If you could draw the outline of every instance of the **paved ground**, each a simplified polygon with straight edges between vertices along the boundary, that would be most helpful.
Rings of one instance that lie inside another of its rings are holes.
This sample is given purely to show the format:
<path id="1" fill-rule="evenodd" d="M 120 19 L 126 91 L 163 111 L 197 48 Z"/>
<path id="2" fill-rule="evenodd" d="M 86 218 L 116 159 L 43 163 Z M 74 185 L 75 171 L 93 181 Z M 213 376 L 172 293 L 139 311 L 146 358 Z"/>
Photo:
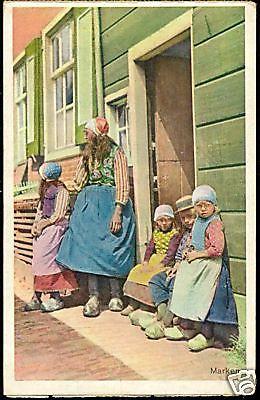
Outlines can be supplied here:
<path id="1" fill-rule="evenodd" d="M 131 325 L 128 318 L 106 310 L 97 318 L 89 319 L 82 316 L 82 305 L 63 309 L 50 314 L 44 314 L 38 311 L 31 313 L 25 313 L 21 311 L 22 301 L 29 301 L 31 294 L 32 280 L 28 266 L 18 261 L 15 266 L 15 292 L 17 296 L 15 314 L 16 356 L 15 367 L 16 379 L 31 380 L 67 380 L 109 380 L 222 380 L 226 379 L 225 373 L 220 375 L 211 373 L 211 368 L 226 368 L 226 362 L 224 352 L 216 349 L 208 349 L 200 353 L 191 353 L 187 348 L 185 342 L 173 342 L 162 339 L 155 341 L 147 339 L 140 328 Z"/>
<path id="2" fill-rule="evenodd" d="M 41 313 L 39 311 L 28 313 L 21 311 L 24 304 L 21 300 L 16 297 L 15 300 L 15 376 L 16 380 L 93 380 L 93 376 L 98 380 L 135 380 L 142 379 L 142 377 L 125 365 L 119 360 L 104 351 L 66 325 L 50 315 Z"/>

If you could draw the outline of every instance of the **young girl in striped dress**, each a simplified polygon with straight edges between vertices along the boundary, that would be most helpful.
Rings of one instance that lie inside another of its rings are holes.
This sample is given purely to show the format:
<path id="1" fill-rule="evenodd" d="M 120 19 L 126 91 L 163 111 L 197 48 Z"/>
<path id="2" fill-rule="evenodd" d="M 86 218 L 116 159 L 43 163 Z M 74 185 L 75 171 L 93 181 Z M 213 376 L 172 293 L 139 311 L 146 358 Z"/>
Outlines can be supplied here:
<path id="1" fill-rule="evenodd" d="M 68 226 L 68 222 L 65 216 L 67 209 L 69 197 L 68 191 L 63 183 L 59 180 L 62 170 L 60 165 L 54 162 L 49 163 L 45 163 L 40 167 L 39 172 L 42 179 L 40 185 L 39 191 L 40 197 L 35 220 L 32 228 L 33 246 L 32 272 L 34 275 L 34 294 L 32 300 L 25 305 L 25 311 L 41 310 L 43 312 L 51 312 L 60 309 L 64 307 L 64 303 L 60 295 L 60 291 L 69 290 L 74 290 L 78 288 L 77 281 L 73 272 L 65 269 L 58 265 L 55 260 L 58 250 L 64 234 Z M 43 293 L 50 293 L 49 300 L 43 302 L 41 298 Z"/>

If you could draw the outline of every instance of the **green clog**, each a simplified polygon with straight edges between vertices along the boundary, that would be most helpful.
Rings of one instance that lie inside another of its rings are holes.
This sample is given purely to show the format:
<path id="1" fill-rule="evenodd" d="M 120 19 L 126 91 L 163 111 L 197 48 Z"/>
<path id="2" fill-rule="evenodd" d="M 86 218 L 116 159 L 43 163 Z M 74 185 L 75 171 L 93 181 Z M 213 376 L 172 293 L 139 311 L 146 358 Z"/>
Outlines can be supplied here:
<path id="1" fill-rule="evenodd" d="M 139 322 L 139 326 L 144 330 L 155 321 L 154 316 L 153 314 L 145 314 L 141 316 L 140 315 Z"/>
<path id="2" fill-rule="evenodd" d="M 182 330 L 180 330 L 180 328 L 176 326 L 168 328 L 165 328 L 164 333 L 165 333 L 165 337 L 169 340 L 181 340 L 185 339 L 185 335 L 184 337 Z"/>
<path id="3" fill-rule="evenodd" d="M 64 304 L 63 300 L 59 299 L 49 298 L 46 302 L 42 302 L 40 308 L 42 312 L 51 312 L 59 310 L 63 308 L 64 308 Z"/>
<path id="4" fill-rule="evenodd" d="M 37 301 L 39 300 L 33 298 L 30 302 L 25 304 L 24 309 L 24 311 L 28 312 L 29 311 L 33 311 L 40 310 L 41 308 L 41 302 Z"/>
<path id="5" fill-rule="evenodd" d="M 145 332 L 146 336 L 150 339 L 159 339 L 164 337 L 165 336 L 163 324 L 157 321 L 148 326 L 145 330 Z"/>
<path id="6" fill-rule="evenodd" d="M 122 311 L 124 307 L 123 304 L 122 300 L 119 298 L 112 298 L 109 303 L 109 310 L 114 312 L 118 312 Z"/>
<path id="7" fill-rule="evenodd" d="M 188 341 L 188 346 L 189 350 L 196 352 L 201 351 L 207 348 L 212 347 L 213 347 L 214 343 L 214 338 L 208 339 L 202 334 L 200 333 Z"/>
<path id="8" fill-rule="evenodd" d="M 138 309 L 132 312 L 128 315 L 131 322 L 133 324 L 131 325 L 140 326 L 140 319 L 142 319 L 142 321 L 146 318 L 151 320 L 150 315 L 154 315 L 148 312 Z"/>
<path id="9" fill-rule="evenodd" d="M 129 314 L 133 312 L 134 310 L 135 312 L 135 308 L 131 305 L 130 304 L 122 310 L 120 314 L 123 316 L 129 316 Z"/>
<path id="10" fill-rule="evenodd" d="M 98 299 L 97 296 L 93 295 L 94 296 L 91 296 L 87 303 L 85 305 L 83 309 L 83 315 L 86 317 L 95 317 L 99 315 L 100 313 L 100 304 Z"/>

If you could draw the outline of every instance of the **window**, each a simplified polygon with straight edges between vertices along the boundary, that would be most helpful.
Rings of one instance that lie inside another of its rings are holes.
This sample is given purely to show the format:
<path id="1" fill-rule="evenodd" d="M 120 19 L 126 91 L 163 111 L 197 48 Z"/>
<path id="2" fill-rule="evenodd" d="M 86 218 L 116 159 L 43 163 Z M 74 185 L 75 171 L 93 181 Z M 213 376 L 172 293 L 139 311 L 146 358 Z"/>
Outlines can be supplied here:
<path id="1" fill-rule="evenodd" d="M 131 154 L 130 148 L 129 127 L 128 106 L 126 103 L 121 105 L 115 106 L 116 116 L 117 133 L 118 141 L 119 145 L 123 148 L 124 151 L 127 156 L 129 162 L 130 162 Z"/>
<path id="2" fill-rule="evenodd" d="M 24 63 L 15 73 L 15 158 L 16 162 L 20 162 L 25 160 L 26 156 L 26 130 L 27 126 L 26 109 L 26 67 Z"/>
<path id="3" fill-rule="evenodd" d="M 74 78 L 73 65 L 72 42 L 73 26 L 71 22 L 62 28 L 51 40 L 52 64 L 52 74 L 51 78 L 52 82 L 54 98 L 53 111 L 54 109 L 54 138 L 52 150 L 58 149 L 73 145 L 74 141 Z"/>

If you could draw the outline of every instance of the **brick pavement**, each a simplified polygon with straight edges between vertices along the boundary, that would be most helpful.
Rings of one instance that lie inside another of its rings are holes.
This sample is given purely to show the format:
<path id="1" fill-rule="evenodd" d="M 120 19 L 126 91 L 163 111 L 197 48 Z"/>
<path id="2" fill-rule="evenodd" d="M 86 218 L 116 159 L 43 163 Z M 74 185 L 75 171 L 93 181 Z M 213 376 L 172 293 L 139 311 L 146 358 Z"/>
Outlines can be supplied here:
<path id="1" fill-rule="evenodd" d="M 106 379 L 111 372 L 105 370 L 109 368 L 109 361 L 121 362 L 119 376 L 115 370 L 113 379 L 129 379 L 127 378 L 119 378 L 122 370 L 126 376 L 136 373 L 136 378 L 130 379 L 164 380 L 193 380 L 222 381 L 226 380 L 225 374 L 211 374 L 211 368 L 218 368 L 223 369 L 227 366 L 224 351 L 211 348 L 199 353 L 193 353 L 188 350 L 185 342 L 173 342 L 162 339 L 158 341 L 148 340 L 140 328 L 131 325 L 129 319 L 118 314 L 106 310 L 97 318 L 84 318 L 82 314 L 82 306 L 75 306 L 60 310 L 48 315 L 38 312 L 30 313 L 27 318 L 36 318 L 37 314 L 38 321 L 34 320 L 34 324 L 41 323 L 39 328 L 43 338 L 48 337 L 48 342 L 58 340 L 62 331 L 68 328 L 71 335 L 76 334 L 77 339 L 73 347 L 73 340 L 69 340 L 58 352 L 59 357 L 66 359 L 65 363 L 70 365 L 70 358 L 74 361 L 76 370 L 70 372 L 60 369 L 55 370 L 55 377 L 48 371 L 49 359 L 44 357 L 45 368 L 44 374 L 49 374 L 54 379 L 63 379 L 64 374 L 70 373 L 74 378 L 67 379 L 81 379 L 82 373 L 77 362 L 77 354 L 84 360 L 85 350 L 77 350 L 78 342 L 81 347 L 84 342 L 88 348 L 95 348 L 96 354 L 105 355 L 108 364 L 101 362 L 95 373 L 92 371 L 91 378 L 95 380 Z M 15 293 L 24 301 L 28 301 L 32 293 L 32 280 L 29 267 L 23 263 L 16 261 L 15 270 Z M 28 337 L 28 329 L 24 334 L 24 340 L 28 346 L 23 345 L 23 341 L 17 341 L 16 352 L 18 358 L 17 373 L 22 374 L 23 357 L 33 363 L 33 357 L 37 355 L 31 351 L 31 341 Z M 55 332 L 48 329 L 44 335 L 46 328 L 42 321 L 50 321 L 55 320 Z M 88 375 L 87 368 L 94 360 L 90 357 L 89 362 L 84 364 L 86 370 L 82 372 Z M 31 321 L 31 329 L 37 329 Z M 23 348 L 23 353 L 20 352 L 19 347 Z M 129 369 L 121 369 L 123 365 Z M 52 363 L 56 360 L 52 358 Z M 30 375 L 35 379 L 35 375 Z"/>
<path id="2" fill-rule="evenodd" d="M 15 297 L 15 376 L 16 380 L 94 380 L 139 380 L 144 378 L 125 365 L 119 360 L 102 350 L 102 348 L 95 345 L 66 325 L 50 315 L 36 311 L 31 313 L 22 311 L 24 302 Z"/>

